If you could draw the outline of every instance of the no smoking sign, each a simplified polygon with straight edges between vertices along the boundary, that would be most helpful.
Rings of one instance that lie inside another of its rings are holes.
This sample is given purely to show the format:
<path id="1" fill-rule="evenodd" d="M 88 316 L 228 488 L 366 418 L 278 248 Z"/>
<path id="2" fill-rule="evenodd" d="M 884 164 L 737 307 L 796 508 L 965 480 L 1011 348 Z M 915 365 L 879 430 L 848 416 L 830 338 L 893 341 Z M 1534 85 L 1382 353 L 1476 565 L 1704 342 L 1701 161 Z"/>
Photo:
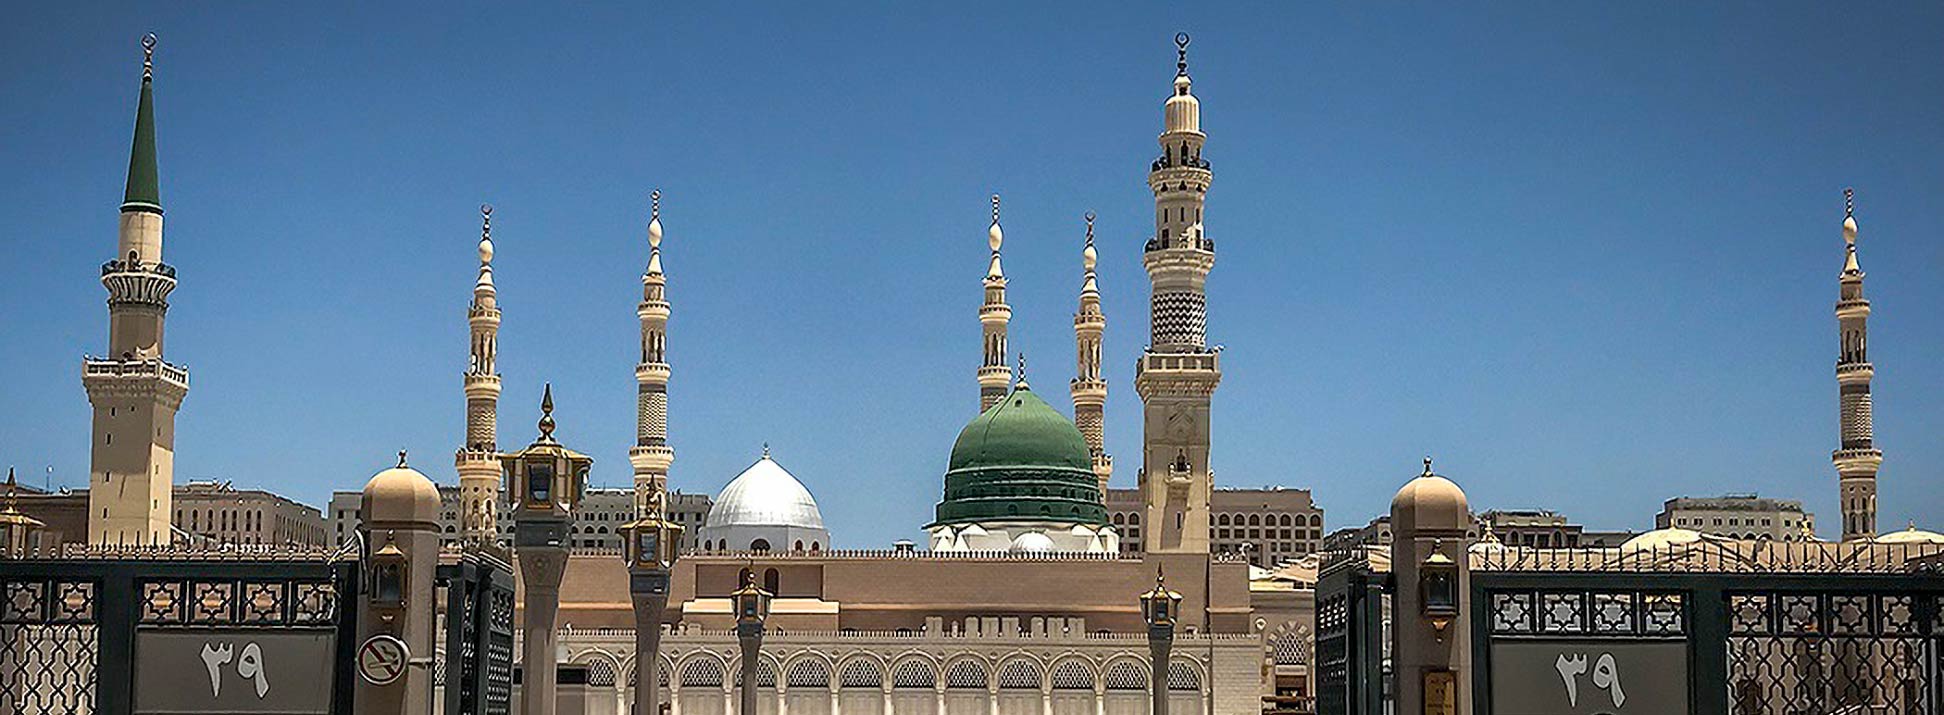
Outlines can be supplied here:
<path id="1" fill-rule="evenodd" d="M 400 679 L 406 670 L 409 657 L 409 649 L 403 641 L 391 635 L 379 634 L 370 637 L 359 647 L 356 662 L 360 676 L 371 684 L 381 686 L 388 685 Z"/>

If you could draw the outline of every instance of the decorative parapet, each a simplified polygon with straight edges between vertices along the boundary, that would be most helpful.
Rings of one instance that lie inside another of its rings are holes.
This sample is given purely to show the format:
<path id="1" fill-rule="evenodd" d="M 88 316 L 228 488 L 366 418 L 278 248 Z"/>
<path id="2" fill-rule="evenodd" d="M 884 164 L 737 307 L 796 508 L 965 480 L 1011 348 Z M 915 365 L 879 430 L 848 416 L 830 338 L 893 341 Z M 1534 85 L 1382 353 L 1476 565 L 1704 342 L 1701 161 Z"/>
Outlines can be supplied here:
<path id="1" fill-rule="evenodd" d="M 1601 549 L 1540 549 L 1502 546 L 1476 547 L 1470 556 L 1473 571 L 1522 572 L 1579 572 L 1865 574 L 1944 573 L 1944 544 L 1911 543 L 1742 541 L 1710 538 L 1699 542 Z"/>

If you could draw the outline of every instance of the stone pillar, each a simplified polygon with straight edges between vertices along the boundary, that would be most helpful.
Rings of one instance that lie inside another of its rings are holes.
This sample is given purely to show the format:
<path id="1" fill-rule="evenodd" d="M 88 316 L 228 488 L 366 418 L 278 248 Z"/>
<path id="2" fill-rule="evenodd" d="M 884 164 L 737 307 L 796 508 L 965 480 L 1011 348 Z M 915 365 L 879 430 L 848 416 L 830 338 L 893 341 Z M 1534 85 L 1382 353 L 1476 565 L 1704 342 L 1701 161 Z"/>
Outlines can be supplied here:
<path id="1" fill-rule="evenodd" d="M 381 685 L 359 676 L 354 691 L 355 710 L 362 715 L 430 715 L 433 711 L 433 666 L 436 637 L 435 573 L 440 549 L 439 515 L 441 502 L 435 485 L 425 475 L 406 466 L 403 452 L 396 467 L 376 474 L 364 488 L 359 514 L 363 541 L 364 586 L 357 597 L 359 646 L 377 639 L 390 643 L 390 638 L 404 644 L 403 672 L 394 680 Z M 382 646 L 387 654 L 396 653 L 392 646 Z"/>
<path id="2" fill-rule="evenodd" d="M 762 640 L 762 627 L 758 625 L 753 628 L 738 626 L 738 641 L 741 651 L 740 669 L 741 673 L 741 680 L 738 715 L 754 715 L 758 714 L 757 701 L 757 662 Z"/>
<path id="3" fill-rule="evenodd" d="M 635 671 L 636 688 L 633 715 L 659 715 L 658 656 L 661 637 L 661 619 L 667 602 L 666 575 L 662 574 L 662 587 L 656 592 L 643 592 L 638 590 L 631 594 L 634 607 L 636 648 Z"/>
<path id="4" fill-rule="evenodd" d="M 1396 706 L 1399 713 L 1432 712 L 1471 715 L 1471 646 L 1467 531 L 1472 521 L 1466 497 L 1456 484 L 1431 472 L 1431 460 L 1426 457 L 1423 473 L 1405 485 L 1393 499 L 1391 515 L 1393 528 L 1392 565 L 1396 588 L 1393 600 L 1393 659 L 1396 682 Z"/>
<path id="5" fill-rule="evenodd" d="M 525 587 L 522 660 L 525 676 L 520 712 L 524 715 L 555 715 L 557 692 L 557 614 L 560 596 L 559 590 L 567 559 L 567 549 L 559 546 L 534 545 L 531 541 L 530 528 L 544 525 L 528 522 L 516 524 L 516 533 L 521 542 L 516 553 Z M 563 535 L 553 543 L 566 543 Z M 564 534 L 567 524 L 557 524 Z"/>
<path id="6" fill-rule="evenodd" d="M 1169 708 L 1167 681 L 1173 636 L 1172 628 L 1166 629 L 1150 626 L 1149 633 L 1150 655 L 1150 679 L 1151 711 L 1152 715 L 1167 715 Z"/>

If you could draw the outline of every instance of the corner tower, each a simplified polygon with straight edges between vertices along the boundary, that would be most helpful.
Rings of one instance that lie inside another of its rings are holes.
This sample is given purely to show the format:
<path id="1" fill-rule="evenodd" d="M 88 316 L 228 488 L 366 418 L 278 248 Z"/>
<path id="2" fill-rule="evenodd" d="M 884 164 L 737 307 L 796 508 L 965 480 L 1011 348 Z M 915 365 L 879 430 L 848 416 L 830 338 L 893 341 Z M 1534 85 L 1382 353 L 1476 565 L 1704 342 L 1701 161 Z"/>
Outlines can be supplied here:
<path id="1" fill-rule="evenodd" d="M 1000 251 L 1003 241 L 1003 232 L 999 223 L 1000 197 L 996 193 L 991 197 L 992 209 L 992 222 L 989 227 L 988 238 L 991 255 L 988 271 L 984 280 L 984 300 L 979 313 L 982 325 L 983 345 L 982 365 L 977 372 L 977 379 L 980 386 L 980 410 L 982 414 L 1007 394 L 1012 378 L 1011 371 L 1007 364 L 1007 333 L 1011 310 L 1005 295 L 1006 282 L 1000 260 Z"/>
<path id="2" fill-rule="evenodd" d="M 1151 281 L 1150 344 L 1136 364 L 1135 387 L 1144 405 L 1142 470 L 1139 478 L 1146 510 L 1145 550 L 1150 553 L 1208 552 L 1209 505 L 1212 489 L 1210 466 L 1210 419 L 1212 396 L 1220 380 L 1219 354 L 1207 347 L 1205 281 L 1215 261 L 1214 242 L 1203 235 L 1203 205 L 1212 174 L 1201 153 L 1205 139 L 1199 124 L 1199 101 L 1192 93 L 1186 58 L 1189 36 L 1177 33 L 1178 64 L 1171 95 L 1164 104 L 1164 130 L 1158 138 L 1163 153 L 1152 163 L 1148 183 L 1155 197 L 1156 232 L 1146 243 L 1143 262 Z"/>
<path id="3" fill-rule="evenodd" d="M 135 129 L 124 198 L 120 211 L 118 248 L 114 258 L 103 264 L 101 280 L 108 293 L 110 329 L 107 357 L 84 357 L 83 384 L 93 409 L 88 526 L 90 544 L 169 544 L 171 539 L 174 419 L 189 387 L 188 370 L 164 360 L 164 321 L 169 295 L 176 286 L 175 269 L 162 261 L 162 208 L 160 204 L 152 89 L 154 34 L 143 37 L 144 59 Z"/>
<path id="4" fill-rule="evenodd" d="M 1108 387 L 1101 370 L 1102 341 L 1106 320 L 1101 308 L 1095 272 L 1097 260 L 1093 231 L 1094 213 L 1085 214 L 1086 227 L 1085 242 L 1082 254 L 1084 273 L 1078 308 L 1074 316 L 1077 370 L 1070 387 L 1076 425 L 1086 440 L 1101 493 L 1104 501 L 1112 471 L 1112 458 L 1104 452 L 1104 408 Z"/>
<path id="5" fill-rule="evenodd" d="M 1871 310 L 1869 301 L 1863 295 L 1864 275 L 1858 262 L 1857 247 L 1858 229 L 1853 213 L 1853 190 L 1845 189 L 1845 217 L 1842 229 L 1846 247 L 1846 259 L 1840 278 L 1840 292 L 1835 312 L 1839 325 L 1840 349 L 1835 371 L 1839 386 L 1839 448 L 1832 453 L 1832 461 L 1839 475 L 1843 541 L 1869 540 L 1876 536 L 1876 475 L 1883 458 L 1882 452 L 1874 446 L 1871 387 L 1873 368 L 1867 357 L 1867 318 Z"/>
<path id="6" fill-rule="evenodd" d="M 636 517 L 644 519 L 660 502 L 657 496 L 666 489 L 667 474 L 675 455 L 667 440 L 667 385 L 671 371 L 666 359 L 666 332 L 671 310 L 665 294 L 665 282 L 659 248 L 664 233 L 659 218 L 660 191 L 651 192 L 651 217 L 646 230 L 650 249 L 648 264 L 642 277 L 643 297 L 637 308 L 640 325 L 640 359 L 635 370 L 638 402 L 636 446 L 630 449 L 629 456 L 634 473 Z"/>
<path id="7" fill-rule="evenodd" d="M 491 205 L 481 205 L 481 238 L 478 245 L 479 269 L 468 314 L 469 334 L 469 365 L 463 376 L 463 386 L 466 399 L 466 430 L 464 444 L 456 451 L 455 464 L 460 479 L 461 531 L 465 541 L 477 544 L 498 544 L 497 509 L 502 466 L 496 444 L 497 401 L 503 385 L 496 369 L 497 333 L 501 322 L 491 264 L 494 257 L 494 246 L 490 234 Z"/>

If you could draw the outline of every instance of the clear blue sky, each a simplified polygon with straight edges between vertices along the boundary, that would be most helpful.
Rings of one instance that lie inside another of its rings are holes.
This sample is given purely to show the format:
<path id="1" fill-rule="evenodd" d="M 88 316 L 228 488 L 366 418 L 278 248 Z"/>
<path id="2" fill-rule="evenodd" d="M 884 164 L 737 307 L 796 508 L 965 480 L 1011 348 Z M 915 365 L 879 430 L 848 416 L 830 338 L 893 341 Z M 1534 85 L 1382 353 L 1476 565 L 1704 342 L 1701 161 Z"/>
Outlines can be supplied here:
<path id="1" fill-rule="evenodd" d="M 769 444 L 818 497 L 839 545 L 880 546 L 928 521 L 954 435 L 974 413 L 988 193 L 1004 193 L 1013 345 L 1027 353 L 1033 382 L 1064 406 L 1083 211 L 1096 210 L 1108 314 L 1109 441 L 1120 485 L 1134 484 L 1141 427 L 1130 367 L 1146 339 L 1146 282 L 1138 256 L 1152 219 L 1145 177 L 1173 69 L 1172 33 L 1187 30 L 1215 175 L 1206 222 L 1221 251 L 1210 285 L 1210 339 L 1227 347 L 1215 419 L 1218 482 L 1313 488 L 1333 528 L 1367 521 L 1429 452 L 1481 508 L 1554 508 L 1597 528 L 1645 528 L 1665 497 L 1750 491 L 1803 500 L 1835 534 L 1836 326 L 1842 187 L 1856 186 L 1868 278 L 1884 528 L 1944 522 L 1944 280 L 1944 6 L 1763 3 L 1438 6 L 1011 4 L 804 6 L 531 7 L 490 4 L 373 4 L 357 7 L 200 3 L 15 7 L 0 37 L 0 461 L 71 487 L 86 484 L 89 410 L 78 377 L 81 354 L 105 349 L 106 315 L 97 266 L 112 255 L 139 73 L 138 36 L 158 32 L 157 100 L 167 259 L 181 270 L 169 318 L 168 356 L 195 371 L 178 430 L 177 480 L 221 478 L 322 503 L 331 489 L 357 489 L 401 447 L 435 480 L 453 482 L 479 203 L 493 202 L 503 303 L 501 445 L 531 441 L 542 380 L 554 382 L 561 438 L 597 458 L 596 482 L 627 485 L 646 193 L 663 189 L 671 300 L 673 486 L 713 493 Z"/>

